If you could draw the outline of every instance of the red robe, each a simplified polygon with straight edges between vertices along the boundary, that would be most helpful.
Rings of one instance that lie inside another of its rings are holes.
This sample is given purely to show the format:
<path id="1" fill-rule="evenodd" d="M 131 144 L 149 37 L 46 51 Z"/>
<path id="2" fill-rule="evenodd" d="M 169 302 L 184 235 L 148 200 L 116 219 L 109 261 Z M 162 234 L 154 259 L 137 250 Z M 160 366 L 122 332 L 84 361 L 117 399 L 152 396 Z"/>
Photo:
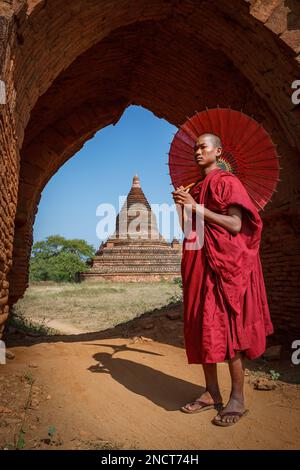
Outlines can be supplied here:
<path id="1" fill-rule="evenodd" d="M 186 250 L 187 238 L 183 242 L 183 253 L 181 267 L 183 286 L 184 314 L 184 337 L 188 363 L 218 363 L 233 357 L 236 351 L 244 351 L 246 358 L 253 359 L 265 352 L 266 336 L 273 333 L 259 252 L 262 228 L 262 221 L 256 208 L 239 178 L 230 172 L 217 168 L 212 171 L 189 192 L 199 204 L 217 213 L 226 214 L 230 205 L 238 205 L 242 210 L 242 229 L 237 235 L 233 235 L 217 224 L 204 222 L 204 243 L 201 249 Z M 198 238 L 196 230 L 188 236 L 190 241 L 193 236 Z"/>

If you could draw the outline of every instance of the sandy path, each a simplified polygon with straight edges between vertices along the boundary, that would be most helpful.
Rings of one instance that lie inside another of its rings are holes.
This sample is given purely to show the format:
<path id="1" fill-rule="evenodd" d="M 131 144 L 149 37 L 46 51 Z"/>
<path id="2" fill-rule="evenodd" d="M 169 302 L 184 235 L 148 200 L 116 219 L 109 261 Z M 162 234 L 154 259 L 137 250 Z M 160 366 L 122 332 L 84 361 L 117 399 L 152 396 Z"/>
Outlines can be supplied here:
<path id="1" fill-rule="evenodd" d="M 120 443 L 124 448 L 169 449 L 300 449 L 300 406 L 299 387 L 291 385 L 268 392 L 256 391 L 246 383 L 246 400 L 251 413 L 230 429 L 217 427 L 210 423 L 215 414 L 215 410 L 193 415 L 186 415 L 177 410 L 181 405 L 199 395 L 201 390 L 199 385 L 204 383 L 201 369 L 198 365 L 187 366 L 184 349 L 158 342 L 134 343 L 129 339 L 118 338 L 80 342 L 43 343 L 12 348 L 17 357 L 6 366 L 8 371 L 24 370 L 34 363 L 30 370 L 38 382 L 45 385 L 51 398 L 43 403 L 39 410 L 41 423 L 45 426 L 54 425 L 62 435 L 66 447 L 70 447 L 73 436 L 83 435 L 101 438 L 114 443 Z M 225 401 L 228 397 L 230 384 L 226 364 L 221 364 L 219 368 L 220 381 Z"/>

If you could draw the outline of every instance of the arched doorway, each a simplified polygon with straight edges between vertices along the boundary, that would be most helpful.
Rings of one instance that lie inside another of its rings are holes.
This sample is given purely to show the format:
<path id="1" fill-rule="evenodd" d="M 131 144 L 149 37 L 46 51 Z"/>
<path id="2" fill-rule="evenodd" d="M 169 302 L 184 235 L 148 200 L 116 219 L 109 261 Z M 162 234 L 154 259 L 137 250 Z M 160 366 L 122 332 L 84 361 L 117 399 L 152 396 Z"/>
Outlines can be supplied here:
<path id="1" fill-rule="evenodd" d="M 141 105 L 177 126 L 188 116 L 208 106 L 231 106 L 255 117 L 271 133 L 282 157 L 281 185 L 263 215 L 265 224 L 262 258 L 273 319 L 279 332 L 300 329 L 297 313 L 300 298 L 296 288 L 299 277 L 299 252 L 298 233 L 299 209 L 296 202 L 299 197 L 299 109 L 291 101 L 291 85 L 299 73 L 299 25 L 294 20 L 299 8 L 293 0 L 280 0 L 276 2 L 220 1 L 154 1 L 122 2 L 66 1 L 62 10 L 58 1 L 32 0 L 5 7 L 0 11 L 6 48 L 0 49 L 1 78 L 6 85 L 6 102 L 1 107 L 0 123 L 1 127 L 0 147 L 3 151 L 3 174 L 1 259 L 0 270 L 2 278 L 0 323 L 4 324 L 8 314 L 8 306 L 22 296 L 27 286 L 28 264 L 32 242 L 32 228 L 41 192 L 46 183 L 62 164 L 69 158 L 98 130 L 118 120 L 129 104 Z"/>

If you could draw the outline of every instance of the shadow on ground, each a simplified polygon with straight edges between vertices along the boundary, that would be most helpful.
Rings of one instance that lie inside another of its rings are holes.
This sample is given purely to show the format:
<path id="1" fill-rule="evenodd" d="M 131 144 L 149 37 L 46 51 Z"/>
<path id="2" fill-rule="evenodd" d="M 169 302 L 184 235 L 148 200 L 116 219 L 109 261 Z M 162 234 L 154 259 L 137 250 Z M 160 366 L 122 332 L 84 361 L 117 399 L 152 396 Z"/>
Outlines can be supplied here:
<path id="1" fill-rule="evenodd" d="M 184 348 L 183 325 L 183 308 L 181 303 L 175 303 L 159 309 L 155 309 L 127 322 L 102 331 L 72 335 L 61 334 L 48 336 L 41 336 L 31 335 L 18 330 L 13 333 L 7 334 L 5 339 L 8 347 L 19 346 L 30 346 L 34 344 L 63 342 L 67 343 L 76 342 L 91 342 L 108 339 L 119 338 L 138 340 L 150 340 L 182 348 Z M 300 384 L 300 366 L 294 366 L 291 362 L 291 357 L 292 351 L 286 346 L 283 347 L 280 360 L 266 360 L 262 357 L 252 361 L 245 361 L 245 365 L 248 370 L 258 375 L 256 376 L 270 375 L 270 370 L 279 375 L 280 381 L 295 384 Z M 267 346 L 271 346 L 275 344 L 280 344 L 278 338 L 274 335 L 267 339 Z"/>

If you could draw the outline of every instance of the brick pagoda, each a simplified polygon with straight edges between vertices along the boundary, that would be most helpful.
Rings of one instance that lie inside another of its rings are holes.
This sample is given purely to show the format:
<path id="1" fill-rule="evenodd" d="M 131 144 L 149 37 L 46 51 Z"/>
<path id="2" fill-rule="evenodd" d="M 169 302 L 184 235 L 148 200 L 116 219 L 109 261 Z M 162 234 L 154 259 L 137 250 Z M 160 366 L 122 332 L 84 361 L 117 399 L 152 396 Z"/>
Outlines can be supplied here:
<path id="1" fill-rule="evenodd" d="M 179 241 L 175 239 L 170 243 L 165 240 L 159 232 L 157 227 L 156 218 L 142 190 L 138 176 L 134 176 L 132 186 L 125 202 L 116 220 L 116 228 L 114 233 L 106 242 L 102 243 L 91 263 L 91 270 L 80 274 L 82 280 L 108 279 L 116 281 L 158 281 L 162 279 L 170 280 L 180 276 L 181 248 Z"/>

